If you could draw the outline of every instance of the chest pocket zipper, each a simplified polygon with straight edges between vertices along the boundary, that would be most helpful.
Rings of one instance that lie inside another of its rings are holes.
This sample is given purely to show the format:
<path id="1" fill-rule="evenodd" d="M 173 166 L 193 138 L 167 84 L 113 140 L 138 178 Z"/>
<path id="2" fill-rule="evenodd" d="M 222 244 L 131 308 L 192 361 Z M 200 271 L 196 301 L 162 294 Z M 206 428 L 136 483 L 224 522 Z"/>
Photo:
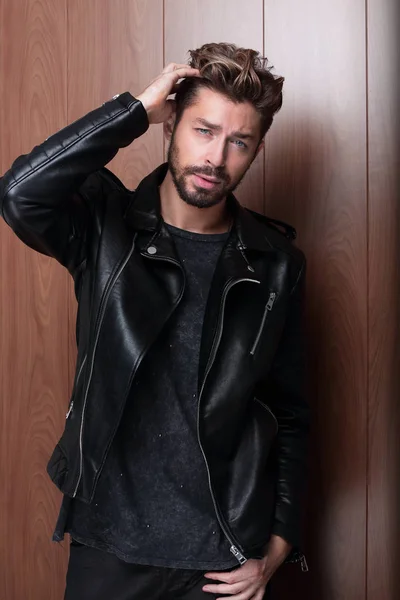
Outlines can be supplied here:
<path id="1" fill-rule="evenodd" d="M 263 315 L 262 321 L 255 340 L 250 352 L 253 357 L 255 353 L 259 344 L 262 333 L 269 314 L 272 310 L 277 297 L 277 292 L 272 292 L 269 294 L 269 298 L 266 304 Z"/>

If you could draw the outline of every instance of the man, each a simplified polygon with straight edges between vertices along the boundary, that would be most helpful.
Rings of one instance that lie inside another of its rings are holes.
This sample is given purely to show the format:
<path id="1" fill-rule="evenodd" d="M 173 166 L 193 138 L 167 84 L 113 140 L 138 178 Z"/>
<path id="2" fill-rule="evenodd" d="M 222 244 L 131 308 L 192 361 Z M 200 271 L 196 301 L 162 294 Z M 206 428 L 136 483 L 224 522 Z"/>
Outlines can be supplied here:
<path id="1" fill-rule="evenodd" d="M 272 574 L 286 558 L 306 564 L 299 550 L 299 504 L 304 470 L 308 412 L 302 389 L 303 360 L 301 325 L 301 303 L 305 266 L 303 254 L 292 245 L 293 230 L 241 207 L 232 193 L 261 149 L 273 117 L 281 106 L 283 78 L 274 77 L 256 52 L 227 44 L 207 44 L 192 52 L 190 65 L 171 64 L 136 98 L 125 92 L 53 136 L 14 163 L 1 180 L 1 214 L 21 240 L 38 251 L 56 258 L 73 275 L 78 303 L 77 330 L 78 357 L 75 381 L 64 432 L 48 464 L 49 475 L 65 495 L 53 539 L 61 540 L 67 531 L 72 538 L 65 599 L 72 600 L 196 599 L 226 597 L 236 600 L 262 600 Z M 153 123 L 162 123 L 169 144 L 168 161 L 143 180 L 133 193 L 104 167 L 121 147 L 127 146 Z"/>

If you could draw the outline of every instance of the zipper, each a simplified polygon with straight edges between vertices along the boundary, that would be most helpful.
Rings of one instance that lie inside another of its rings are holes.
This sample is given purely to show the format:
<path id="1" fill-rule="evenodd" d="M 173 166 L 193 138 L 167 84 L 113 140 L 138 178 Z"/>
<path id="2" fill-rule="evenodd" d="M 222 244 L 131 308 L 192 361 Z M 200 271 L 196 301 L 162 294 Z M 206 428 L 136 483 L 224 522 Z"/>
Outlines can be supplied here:
<path id="1" fill-rule="evenodd" d="M 300 563 L 302 572 L 307 572 L 310 570 L 309 569 L 305 555 L 301 552 L 299 551 L 295 551 L 294 553 L 294 557 L 291 559 L 284 561 L 291 564 L 293 564 Z"/>
<path id="2" fill-rule="evenodd" d="M 236 546 L 232 545 L 230 549 L 231 553 L 233 554 L 240 564 L 241 565 L 248 561 L 247 560 L 242 553 L 238 550 Z"/>
<path id="3" fill-rule="evenodd" d="M 200 419 L 200 411 L 201 399 L 207 378 L 213 364 L 222 336 L 226 297 L 231 288 L 238 283 L 243 282 L 250 282 L 260 284 L 260 281 L 248 278 L 243 278 L 234 281 L 227 285 L 224 290 L 221 302 L 220 313 L 217 329 L 214 339 L 209 359 L 206 368 L 199 396 L 197 420 L 197 435 L 199 446 L 201 450 L 205 464 L 207 472 L 209 488 L 217 519 L 226 538 L 230 545 L 230 551 L 235 557 L 241 565 L 245 563 L 247 559 L 238 547 L 240 545 L 235 543 L 232 536 L 224 522 L 217 505 L 211 484 L 211 477 L 209 467 L 205 453 L 200 440 L 200 429 L 199 425 Z"/>
<path id="4" fill-rule="evenodd" d="M 74 393 L 78 384 L 82 371 L 83 368 L 87 358 L 87 354 L 86 354 L 79 369 L 79 370 L 74 387 Z M 68 419 L 73 409 L 74 401 L 73 393 L 72 398 L 73 398 L 66 414 L 66 419 Z"/>
<path id="5" fill-rule="evenodd" d="M 300 560 L 301 568 L 302 572 L 308 572 L 309 570 L 307 562 L 305 556 L 302 554 L 300 558 Z"/>
<path id="6" fill-rule="evenodd" d="M 265 323 L 270 312 L 272 311 L 277 295 L 274 291 L 269 294 L 269 298 L 266 304 L 263 315 L 260 327 L 257 334 L 255 341 L 251 349 L 250 354 L 254 356 L 260 340 Z"/>
<path id="7" fill-rule="evenodd" d="M 130 250 L 112 279 L 107 289 L 105 290 L 101 305 L 99 309 L 99 314 L 95 331 L 95 337 L 89 376 L 84 398 L 81 421 L 79 439 L 80 465 L 79 470 L 79 474 L 76 486 L 72 496 L 75 497 L 82 477 L 83 459 L 82 443 L 84 419 L 88 394 L 89 389 L 93 373 L 95 355 L 99 337 L 101 326 L 103 320 L 108 299 L 113 288 L 118 278 L 122 272 L 130 258 L 133 252 L 135 245 L 137 234 L 135 234 Z"/>

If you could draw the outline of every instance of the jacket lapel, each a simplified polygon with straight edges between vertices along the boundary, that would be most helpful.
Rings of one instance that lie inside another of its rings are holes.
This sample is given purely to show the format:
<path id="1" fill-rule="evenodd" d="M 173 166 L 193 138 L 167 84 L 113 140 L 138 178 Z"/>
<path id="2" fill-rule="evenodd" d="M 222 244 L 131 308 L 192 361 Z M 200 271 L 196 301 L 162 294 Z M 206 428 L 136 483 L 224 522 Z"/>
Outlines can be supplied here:
<path id="1" fill-rule="evenodd" d="M 215 270 L 206 307 L 201 344 L 199 370 L 199 385 L 202 382 L 218 328 L 224 324 L 219 321 L 223 318 L 222 310 L 227 290 L 233 285 L 249 281 L 260 282 L 262 272 L 256 259 L 262 254 L 274 253 L 274 248 L 266 234 L 266 228 L 247 210 L 240 205 L 232 193 L 227 199 L 228 209 L 233 214 L 233 225 L 231 233 L 222 251 Z M 164 163 L 143 179 L 134 194 L 126 210 L 124 217 L 129 227 L 143 233 L 137 238 L 141 255 L 151 260 L 176 262 L 181 266 L 171 237 L 163 222 L 160 212 L 159 187 L 168 171 L 168 164 Z M 171 280 L 170 292 L 175 298 L 179 291 L 176 286 L 182 282 L 181 277 Z"/>

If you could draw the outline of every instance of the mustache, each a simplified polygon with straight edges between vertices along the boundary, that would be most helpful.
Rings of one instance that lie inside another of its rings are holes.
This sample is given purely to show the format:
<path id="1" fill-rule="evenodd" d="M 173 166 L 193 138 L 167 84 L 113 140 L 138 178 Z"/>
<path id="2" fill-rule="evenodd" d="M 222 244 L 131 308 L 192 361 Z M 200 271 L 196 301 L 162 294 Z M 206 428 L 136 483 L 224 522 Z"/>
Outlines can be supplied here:
<path id="1" fill-rule="evenodd" d="M 208 177 L 218 179 L 224 181 L 225 183 L 229 183 L 230 179 L 229 177 L 223 168 L 218 168 L 214 169 L 211 167 L 204 166 L 202 167 L 196 167 L 187 167 L 185 170 L 185 174 L 189 175 L 193 174 L 200 175 L 204 175 Z"/>

